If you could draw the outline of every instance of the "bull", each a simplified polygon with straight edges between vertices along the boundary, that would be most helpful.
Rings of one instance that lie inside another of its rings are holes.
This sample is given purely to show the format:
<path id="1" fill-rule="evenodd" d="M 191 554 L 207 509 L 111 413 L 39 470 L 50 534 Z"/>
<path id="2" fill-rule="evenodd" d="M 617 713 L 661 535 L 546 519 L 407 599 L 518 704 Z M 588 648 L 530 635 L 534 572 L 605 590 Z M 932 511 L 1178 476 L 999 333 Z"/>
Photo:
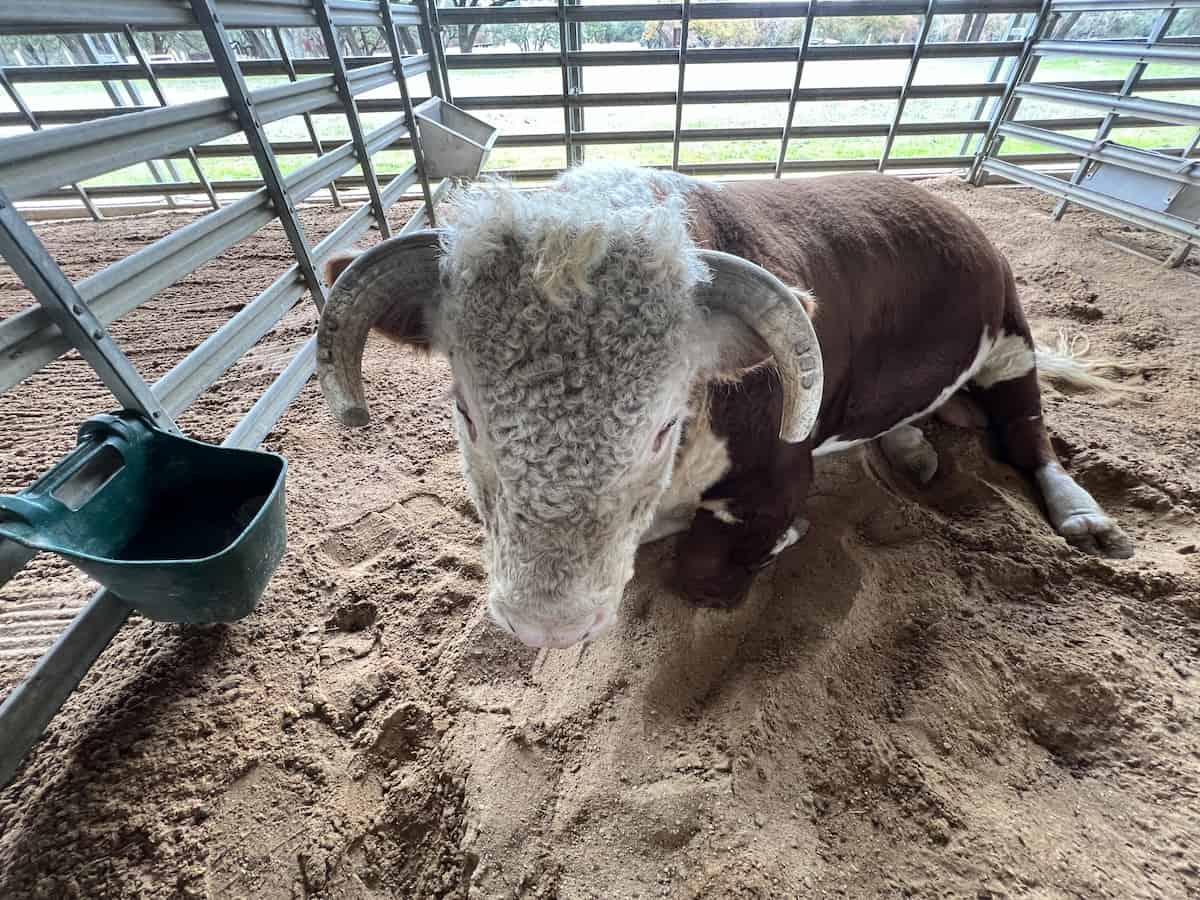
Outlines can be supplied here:
<path id="1" fill-rule="evenodd" d="M 974 222 L 954 205 L 905 180 L 871 173 L 717 186 L 674 174 L 610 164 L 572 168 L 547 190 L 519 191 L 501 181 L 464 190 L 451 202 L 451 226 L 390 239 L 363 253 L 339 255 L 326 268 L 332 287 L 318 330 L 318 371 L 324 397 L 342 424 L 359 427 L 369 421 L 360 368 L 370 330 L 447 358 L 453 373 L 452 414 L 468 490 L 484 528 L 489 610 L 494 621 L 529 646 L 562 648 L 597 637 L 612 625 L 639 545 L 683 532 L 677 555 L 678 586 L 699 605 L 728 607 L 740 601 L 757 572 L 802 535 L 814 458 L 875 440 L 890 463 L 924 484 L 937 472 L 937 454 L 916 424 L 968 397 L 996 434 L 1008 462 L 1034 480 L 1056 533 L 1083 551 L 1119 559 L 1133 555 L 1132 540 L 1059 463 L 1044 424 L 1037 370 L 1086 376 L 1081 364 L 1035 345 L 1007 261 Z"/>

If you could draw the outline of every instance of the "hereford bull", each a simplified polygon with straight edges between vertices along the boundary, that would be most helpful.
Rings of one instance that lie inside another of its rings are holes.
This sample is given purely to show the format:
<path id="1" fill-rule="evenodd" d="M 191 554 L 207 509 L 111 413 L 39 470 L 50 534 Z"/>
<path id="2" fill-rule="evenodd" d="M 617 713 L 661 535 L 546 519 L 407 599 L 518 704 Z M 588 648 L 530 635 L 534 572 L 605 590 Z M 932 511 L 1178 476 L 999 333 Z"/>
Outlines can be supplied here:
<path id="1" fill-rule="evenodd" d="M 363 347 L 372 328 L 397 341 L 446 355 L 453 372 L 453 416 L 469 492 L 485 529 L 490 611 L 495 621 L 531 646 L 561 648 L 597 636 L 612 624 L 639 544 L 686 531 L 677 555 L 682 590 L 703 606 L 733 605 L 743 596 L 755 573 L 800 536 L 814 457 L 877 439 L 888 461 L 925 483 L 936 474 L 937 455 L 914 424 L 966 393 L 985 414 L 1011 464 L 1034 478 L 1053 529 L 1083 551 L 1114 557 L 1131 556 L 1131 540 L 1056 460 L 1042 417 L 1037 364 L 1070 378 L 1089 374 L 1077 363 L 1034 346 L 1008 263 L 978 227 L 957 207 L 904 180 L 872 174 L 714 186 L 678 175 L 618 166 L 583 166 L 565 173 L 551 189 L 524 193 L 502 183 L 467 189 L 453 203 L 450 227 L 387 240 L 366 252 L 332 260 L 326 272 L 333 284 L 318 332 L 318 368 L 323 393 L 340 422 L 353 426 L 368 422 L 361 376 Z"/>

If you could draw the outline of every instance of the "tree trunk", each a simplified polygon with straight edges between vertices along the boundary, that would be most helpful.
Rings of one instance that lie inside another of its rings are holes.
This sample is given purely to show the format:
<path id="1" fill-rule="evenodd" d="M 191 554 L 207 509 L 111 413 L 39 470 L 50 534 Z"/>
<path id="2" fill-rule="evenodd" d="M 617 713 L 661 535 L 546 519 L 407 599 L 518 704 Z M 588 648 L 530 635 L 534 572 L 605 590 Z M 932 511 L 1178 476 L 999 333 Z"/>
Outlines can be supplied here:
<path id="1" fill-rule="evenodd" d="M 244 33 L 248 38 L 252 48 L 255 58 L 260 59 L 269 59 L 274 58 L 276 54 L 274 50 L 266 41 L 262 32 L 256 29 L 247 29 Z"/>

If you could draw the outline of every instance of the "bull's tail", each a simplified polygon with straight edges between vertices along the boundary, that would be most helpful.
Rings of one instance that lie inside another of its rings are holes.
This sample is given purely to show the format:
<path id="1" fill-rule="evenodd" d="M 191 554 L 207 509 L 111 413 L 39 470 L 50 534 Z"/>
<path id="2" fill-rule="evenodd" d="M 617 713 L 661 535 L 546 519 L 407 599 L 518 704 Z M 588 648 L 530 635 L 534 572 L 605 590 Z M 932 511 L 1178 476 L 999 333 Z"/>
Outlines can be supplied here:
<path id="1" fill-rule="evenodd" d="M 1035 345 L 1035 360 L 1040 382 L 1043 387 L 1051 386 L 1068 391 L 1094 393 L 1116 398 L 1152 393 L 1153 389 L 1143 384 L 1128 384 L 1103 373 L 1107 372 L 1116 375 L 1127 375 L 1139 373 L 1142 368 L 1131 366 L 1113 358 L 1092 355 L 1089 340 L 1082 335 L 1069 336 L 1060 330 L 1052 343 L 1037 341 Z"/>

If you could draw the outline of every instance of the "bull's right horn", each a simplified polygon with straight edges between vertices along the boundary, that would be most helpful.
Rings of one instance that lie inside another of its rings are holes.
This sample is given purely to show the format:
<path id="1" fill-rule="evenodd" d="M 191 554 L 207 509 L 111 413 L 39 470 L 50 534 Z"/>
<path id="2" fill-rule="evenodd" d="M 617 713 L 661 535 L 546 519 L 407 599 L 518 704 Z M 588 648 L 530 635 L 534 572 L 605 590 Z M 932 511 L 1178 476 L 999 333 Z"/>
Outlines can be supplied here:
<path id="1" fill-rule="evenodd" d="M 357 257 L 334 281 L 323 309 L 317 333 L 317 369 L 321 388 L 328 405 L 343 425 L 354 427 L 367 425 L 369 417 L 362 384 L 362 356 L 370 330 L 377 325 L 397 339 L 426 345 L 438 301 L 440 248 L 438 231 L 428 230 L 386 240 Z"/>
<path id="2" fill-rule="evenodd" d="M 716 251 L 704 250 L 698 254 L 711 272 L 712 282 L 698 286 L 697 298 L 700 305 L 734 315 L 761 338 L 771 352 L 782 382 L 783 406 L 780 436 L 785 442 L 796 443 L 807 439 L 815 427 L 823 395 L 823 364 L 820 346 L 812 322 L 796 295 L 763 267 L 740 257 Z"/>

